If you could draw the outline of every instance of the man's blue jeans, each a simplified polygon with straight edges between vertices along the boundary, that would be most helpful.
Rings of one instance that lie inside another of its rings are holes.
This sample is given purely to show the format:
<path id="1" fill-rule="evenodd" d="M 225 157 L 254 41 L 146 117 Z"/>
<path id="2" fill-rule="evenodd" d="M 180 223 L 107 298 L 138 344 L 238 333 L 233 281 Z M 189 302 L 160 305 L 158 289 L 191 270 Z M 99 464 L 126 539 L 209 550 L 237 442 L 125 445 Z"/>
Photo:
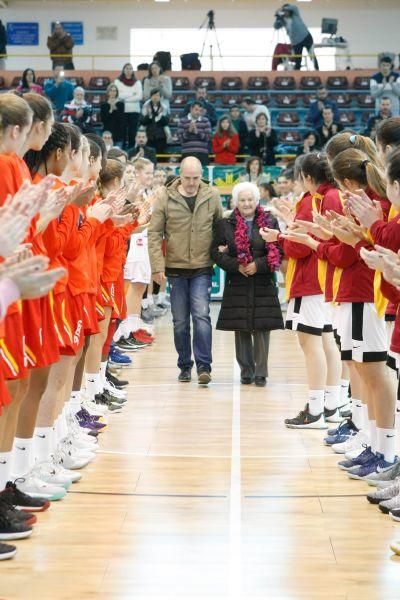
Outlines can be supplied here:
<path id="1" fill-rule="evenodd" d="M 190 316 L 192 317 L 193 327 L 193 352 L 197 370 L 202 367 L 211 371 L 212 356 L 211 352 L 212 344 L 212 330 L 209 310 L 211 287 L 211 274 L 203 274 L 190 278 L 175 276 L 169 276 L 171 305 L 171 310 L 173 319 L 175 348 L 178 354 L 178 368 L 183 369 L 193 367 L 191 337 Z"/>

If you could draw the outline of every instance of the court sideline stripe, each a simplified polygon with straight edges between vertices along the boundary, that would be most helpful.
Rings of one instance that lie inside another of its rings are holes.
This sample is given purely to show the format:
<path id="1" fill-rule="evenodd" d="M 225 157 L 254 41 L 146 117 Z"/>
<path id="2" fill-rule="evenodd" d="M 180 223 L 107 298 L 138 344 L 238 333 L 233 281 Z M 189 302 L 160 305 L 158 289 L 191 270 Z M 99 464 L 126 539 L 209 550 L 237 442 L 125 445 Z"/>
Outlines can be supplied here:
<path id="1" fill-rule="evenodd" d="M 233 360 L 233 374 L 235 383 L 232 387 L 232 405 L 231 460 L 230 497 L 230 532 L 229 555 L 229 597 L 233 599 L 240 597 L 242 586 L 242 561 L 241 528 L 242 510 L 241 503 L 242 499 L 241 482 L 241 420 L 240 403 L 241 397 L 240 390 L 240 386 L 237 382 L 239 378 L 239 369 L 234 353 Z"/>

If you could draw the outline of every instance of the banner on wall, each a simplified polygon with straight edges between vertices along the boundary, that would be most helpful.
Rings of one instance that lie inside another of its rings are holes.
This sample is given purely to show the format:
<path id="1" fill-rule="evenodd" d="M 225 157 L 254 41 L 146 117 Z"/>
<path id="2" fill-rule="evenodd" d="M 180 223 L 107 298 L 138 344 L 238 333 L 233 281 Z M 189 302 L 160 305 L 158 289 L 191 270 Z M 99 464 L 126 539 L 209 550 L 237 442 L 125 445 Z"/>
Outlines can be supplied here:
<path id="1" fill-rule="evenodd" d="M 7 45 L 12 46 L 39 46 L 39 22 L 7 22 Z"/>
<path id="2" fill-rule="evenodd" d="M 84 27 L 83 22 L 68 22 L 60 21 L 63 28 L 66 32 L 70 34 L 74 41 L 75 45 L 84 45 Z M 55 22 L 51 22 L 51 30 L 53 33 Z"/>
<path id="3" fill-rule="evenodd" d="M 246 173 L 244 165 L 238 166 L 212 166 L 212 173 L 209 180 L 217 187 L 223 187 L 232 186 L 240 182 L 240 177 Z M 264 167 L 264 173 L 266 173 L 268 177 L 268 182 L 276 180 L 282 170 L 282 167 L 272 166 Z"/>

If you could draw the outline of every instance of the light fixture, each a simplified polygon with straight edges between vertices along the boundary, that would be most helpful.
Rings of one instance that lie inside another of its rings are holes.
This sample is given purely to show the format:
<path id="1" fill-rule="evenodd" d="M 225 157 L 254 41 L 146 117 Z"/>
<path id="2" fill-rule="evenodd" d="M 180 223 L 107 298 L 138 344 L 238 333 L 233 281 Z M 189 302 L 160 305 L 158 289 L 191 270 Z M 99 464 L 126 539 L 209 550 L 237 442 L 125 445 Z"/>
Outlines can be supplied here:
<path id="1" fill-rule="evenodd" d="M 155 2 L 168 2 L 171 0 L 155 0 Z"/>

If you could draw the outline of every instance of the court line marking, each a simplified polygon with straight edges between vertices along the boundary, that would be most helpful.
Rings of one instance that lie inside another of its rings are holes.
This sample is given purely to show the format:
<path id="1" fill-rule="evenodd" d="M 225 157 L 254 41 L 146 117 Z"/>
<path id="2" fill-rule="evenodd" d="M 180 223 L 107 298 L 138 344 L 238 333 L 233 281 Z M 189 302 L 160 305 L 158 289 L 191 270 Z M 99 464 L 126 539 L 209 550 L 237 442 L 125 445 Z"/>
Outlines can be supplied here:
<path id="1" fill-rule="evenodd" d="M 151 388 L 160 387 L 171 386 L 182 387 L 183 384 L 178 382 L 172 381 L 174 382 L 169 382 L 153 384 L 135 384 L 126 386 L 125 389 L 132 389 L 146 387 L 153 387 Z M 267 392 L 269 387 L 307 387 L 307 384 L 299 383 L 286 383 L 272 382 L 267 384 Z M 224 382 L 213 381 L 211 385 L 213 386 L 227 386 L 240 387 L 239 379 L 238 381 L 234 381 Z M 184 389 L 191 389 L 191 384 L 186 384 Z"/>
<path id="2" fill-rule="evenodd" d="M 94 495 L 105 495 L 114 496 L 143 497 L 157 497 L 164 498 L 162 497 L 170 498 L 216 498 L 225 499 L 229 497 L 226 495 L 198 494 L 159 494 L 155 493 L 119 492 L 120 493 L 111 492 L 93 491 L 69 490 L 69 494 Z"/>
<path id="3" fill-rule="evenodd" d="M 155 458 L 176 458 L 180 459 L 184 458 L 197 459 L 231 459 L 231 455 L 222 455 L 180 454 L 158 453 L 125 452 L 99 449 L 97 454 L 105 454 L 127 456 L 131 456 Z M 338 458 L 342 455 L 332 454 L 313 454 L 301 455 L 298 454 L 294 455 L 246 455 L 241 457 L 242 460 L 259 459 L 290 459 L 294 460 L 298 459 L 319 458 Z"/>
<path id="4" fill-rule="evenodd" d="M 302 499 L 302 498 L 306 499 L 319 498 L 342 498 L 357 497 L 361 497 L 365 498 L 367 494 L 365 493 L 363 494 L 323 494 L 301 495 L 245 495 L 244 498 L 247 499 L 293 499 L 297 498 Z"/>
<path id="5" fill-rule="evenodd" d="M 230 519 L 229 564 L 229 597 L 233 599 L 240 597 L 242 588 L 242 550 L 241 527 L 242 515 L 241 464 L 241 389 L 240 385 L 234 385 L 232 391 L 232 420 L 231 443 L 231 467 L 230 490 Z M 233 375 L 235 379 L 240 375 L 238 363 L 237 365 L 235 353 L 233 355 Z"/>

